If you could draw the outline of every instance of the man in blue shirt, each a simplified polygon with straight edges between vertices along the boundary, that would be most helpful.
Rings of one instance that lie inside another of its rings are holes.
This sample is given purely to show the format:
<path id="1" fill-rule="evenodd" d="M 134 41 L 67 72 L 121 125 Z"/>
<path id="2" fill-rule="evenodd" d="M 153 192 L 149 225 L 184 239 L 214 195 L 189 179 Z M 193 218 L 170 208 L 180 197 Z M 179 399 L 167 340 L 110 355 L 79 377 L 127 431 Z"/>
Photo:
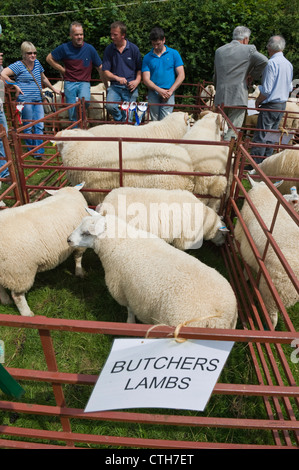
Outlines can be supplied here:
<path id="1" fill-rule="evenodd" d="M 126 111 L 120 109 L 120 102 L 135 102 L 138 97 L 138 86 L 141 80 L 141 70 L 142 58 L 138 47 L 134 44 L 126 39 L 126 25 L 119 20 L 111 24 L 110 32 L 112 43 L 106 47 L 104 52 L 102 68 L 107 81 L 111 81 L 107 93 L 107 102 L 106 107 L 108 111 L 113 117 L 114 121 L 126 121 L 127 117 Z"/>
<path id="2" fill-rule="evenodd" d="M 70 27 L 70 39 L 72 40 L 57 47 L 46 57 L 46 61 L 54 68 L 60 72 L 64 80 L 64 92 L 67 103 L 75 103 L 77 98 L 85 98 L 86 101 L 90 101 L 90 84 L 92 69 L 94 65 L 102 81 L 106 84 L 105 78 L 102 72 L 102 62 L 95 48 L 90 44 L 84 42 L 84 34 L 82 25 L 74 21 Z M 76 110 L 74 108 L 69 111 L 69 117 L 71 121 L 76 121 Z M 63 66 L 58 62 L 63 62 Z"/>
<path id="3" fill-rule="evenodd" d="M 142 65 L 143 81 L 148 89 L 148 101 L 150 105 L 150 115 L 152 120 L 160 120 L 173 111 L 173 106 L 175 103 L 175 97 L 174 92 L 181 84 L 185 78 L 184 65 L 181 57 L 178 51 L 165 45 L 165 35 L 162 28 L 156 27 L 151 30 L 150 39 L 153 47 L 151 51 L 144 57 Z"/>
<path id="4" fill-rule="evenodd" d="M 285 111 L 286 103 L 292 90 L 293 68 L 292 64 L 284 57 L 283 51 L 285 47 L 285 41 L 283 37 L 279 36 L 272 36 L 269 40 L 267 47 L 270 59 L 264 70 L 262 78 L 262 83 L 259 87 L 260 93 L 256 101 L 256 107 L 260 107 L 260 111 L 257 124 L 257 131 L 255 131 L 252 142 L 257 143 L 269 144 L 270 143 L 267 139 L 267 131 L 278 129 L 280 121 L 282 117 L 282 113 L 276 111 Z M 267 157 L 273 154 L 273 148 L 269 147 L 253 147 L 250 155 Z M 256 163 L 260 163 L 264 160 L 261 158 L 255 158 Z M 262 109 L 269 109 L 269 112 Z"/>

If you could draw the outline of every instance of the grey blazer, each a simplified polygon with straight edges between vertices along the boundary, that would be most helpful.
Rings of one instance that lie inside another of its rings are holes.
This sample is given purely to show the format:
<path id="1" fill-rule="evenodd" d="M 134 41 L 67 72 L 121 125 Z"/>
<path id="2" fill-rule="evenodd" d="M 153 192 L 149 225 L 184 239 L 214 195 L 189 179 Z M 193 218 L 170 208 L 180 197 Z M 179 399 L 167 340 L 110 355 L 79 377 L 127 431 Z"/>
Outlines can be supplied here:
<path id="1" fill-rule="evenodd" d="M 214 64 L 214 83 L 216 91 L 215 98 L 215 105 L 219 105 L 223 104 L 229 106 L 247 106 L 248 102 L 248 97 L 247 78 L 249 75 L 256 80 L 260 79 L 268 60 L 265 56 L 257 51 L 255 45 L 245 45 L 236 40 L 232 40 L 231 42 L 222 46 L 216 50 Z"/>

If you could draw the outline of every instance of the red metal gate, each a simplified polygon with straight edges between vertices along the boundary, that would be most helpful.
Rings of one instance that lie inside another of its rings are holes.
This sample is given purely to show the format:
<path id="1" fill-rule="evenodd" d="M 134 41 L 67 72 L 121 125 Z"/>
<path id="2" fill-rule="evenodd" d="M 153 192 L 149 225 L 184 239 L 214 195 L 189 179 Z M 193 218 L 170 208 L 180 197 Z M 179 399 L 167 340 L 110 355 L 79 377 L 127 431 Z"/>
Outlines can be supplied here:
<path id="1" fill-rule="evenodd" d="M 230 276 L 230 281 L 238 299 L 240 327 L 235 330 L 204 329 L 181 327 L 180 336 L 189 339 L 232 341 L 248 349 L 255 377 L 252 383 L 219 382 L 214 389 L 213 397 L 219 395 L 233 397 L 237 400 L 255 398 L 263 403 L 263 416 L 255 418 L 240 414 L 237 418 L 232 418 L 230 409 L 223 415 L 214 415 L 212 411 L 202 415 L 180 413 L 112 411 L 85 414 L 82 408 L 75 407 L 65 396 L 64 386 L 93 386 L 98 378 L 95 374 L 82 374 L 59 370 L 52 338 L 53 332 L 60 331 L 69 334 L 81 334 L 135 337 L 166 337 L 174 335 L 174 327 L 158 326 L 151 330 L 152 325 L 130 324 L 110 322 L 58 319 L 39 316 L 27 318 L 16 315 L 0 314 L 0 327 L 27 331 L 34 330 L 38 332 L 46 365 L 45 370 L 36 369 L 8 368 L 8 372 L 17 380 L 51 384 L 55 405 L 23 400 L 1 400 L 0 408 L 4 412 L 41 416 L 51 419 L 59 417 L 60 429 L 51 429 L 50 423 L 46 429 L 21 427 L 0 424 L 0 446 L 4 448 L 40 448 L 44 449 L 94 447 L 125 447 L 161 449 L 233 449 L 272 448 L 295 449 L 299 447 L 299 428 L 298 411 L 299 399 L 297 356 L 296 352 L 299 342 L 299 335 L 287 311 L 277 297 L 284 323 L 283 331 L 274 330 L 258 290 L 256 279 L 242 258 L 234 241 L 234 219 L 236 215 L 242 220 L 238 201 L 248 197 L 244 188 L 244 175 L 243 170 L 245 162 L 254 164 L 240 135 L 234 147 L 234 169 L 231 190 L 228 200 L 222 202 L 222 208 L 230 233 L 222 250 L 222 255 Z M 46 162 L 35 162 L 30 160 L 30 153 L 22 151 L 21 141 L 24 136 L 21 131 L 12 133 L 20 192 L 26 203 L 42 197 L 44 188 L 60 187 L 68 183 L 65 176 L 67 168 L 62 165 L 58 154 L 52 152 Z M 77 432 L 77 423 L 87 419 L 95 423 L 114 422 L 120 427 L 123 423 L 138 423 L 143 426 L 187 428 L 185 439 L 144 438 L 127 435 Z M 190 429 L 203 429 L 249 432 L 244 442 L 240 443 L 237 438 L 215 442 L 203 439 L 194 441 Z M 299 226 L 299 217 L 272 186 L 270 179 L 260 174 L 277 198 L 277 204 L 285 207 L 291 217 Z M 285 269 L 289 273 L 299 293 L 299 281 L 290 271 L 270 234 L 269 241 L 278 252 Z M 270 433 L 272 437 L 266 444 L 257 444 L 254 435 L 255 431 Z M 31 184 L 31 176 L 48 169 L 51 174 L 41 178 L 38 184 Z M 258 260 L 262 271 L 267 277 L 267 271 L 262 260 Z M 120 181 L 124 170 L 119 166 Z M 55 137 L 43 136 L 46 142 Z M 209 142 L 192 142 L 197 146 Z M 120 143 L 131 139 L 117 139 Z M 274 288 L 272 295 L 277 296 Z"/>

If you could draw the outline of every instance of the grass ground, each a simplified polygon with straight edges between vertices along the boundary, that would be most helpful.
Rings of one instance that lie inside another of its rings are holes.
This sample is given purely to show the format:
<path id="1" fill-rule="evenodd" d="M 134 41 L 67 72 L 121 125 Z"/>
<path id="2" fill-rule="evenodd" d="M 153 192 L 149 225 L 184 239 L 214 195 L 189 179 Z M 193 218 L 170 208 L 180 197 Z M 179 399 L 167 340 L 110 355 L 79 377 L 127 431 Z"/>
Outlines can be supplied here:
<path id="1" fill-rule="evenodd" d="M 74 277 L 74 264 L 71 258 L 54 270 L 38 274 L 34 285 L 27 295 L 28 302 L 36 314 L 56 318 L 126 322 L 126 310 L 118 305 L 110 295 L 105 285 L 103 269 L 99 260 L 92 250 L 87 250 L 83 263 L 87 271 L 86 280 Z M 103 422 L 81 420 L 73 422 L 73 432 L 133 437 L 178 440 L 267 444 L 273 444 L 271 432 L 247 430 L 157 426 L 149 425 Z M 59 371 L 98 375 L 109 353 L 113 340 L 111 336 L 54 331 L 52 335 Z M 5 367 L 12 367 L 47 370 L 38 333 L 34 330 L 0 327 L 0 337 L 5 343 Z M 170 413 L 197 416 L 211 416 L 237 418 L 254 418 L 258 419 L 267 418 L 262 398 L 252 397 L 213 395 L 204 412 L 196 412 L 165 410 L 150 410 L 148 411 L 166 414 Z M 233 348 L 219 381 L 226 383 L 257 383 L 247 343 L 236 343 Z M 60 419 L 40 416 L 2 413 L 2 424 L 12 424 L 16 426 L 42 429 L 61 430 Z M 21 384 L 27 390 L 22 402 L 56 406 L 51 385 L 26 381 Z M 67 406 L 73 408 L 84 408 L 92 391 L 93 386 L 73 385 L 64 385 L 64 390 Z M 201 260 L 216 267 L 226 276 L 225 270 L 219 249 L 207 243 L 200 251 Z M 15 306 L 1 306 L 0 313 L 18 315 Z M 0 400 L 7 399 L 0 391 Z"/>

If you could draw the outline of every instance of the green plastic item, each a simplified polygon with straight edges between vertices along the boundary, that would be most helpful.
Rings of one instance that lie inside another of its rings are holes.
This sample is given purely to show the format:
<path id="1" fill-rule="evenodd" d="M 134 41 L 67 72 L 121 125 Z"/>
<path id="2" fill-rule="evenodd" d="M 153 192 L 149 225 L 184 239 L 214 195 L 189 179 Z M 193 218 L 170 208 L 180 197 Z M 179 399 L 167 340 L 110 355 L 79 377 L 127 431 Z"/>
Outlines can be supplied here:
<path id="1" fill-rule="evenodd" d="M 8 373 L 4 367 L 0 364 L 0 388 L 5 394 L 18 398 L 25 394 L 25 391 L 13 377 Z"/>

